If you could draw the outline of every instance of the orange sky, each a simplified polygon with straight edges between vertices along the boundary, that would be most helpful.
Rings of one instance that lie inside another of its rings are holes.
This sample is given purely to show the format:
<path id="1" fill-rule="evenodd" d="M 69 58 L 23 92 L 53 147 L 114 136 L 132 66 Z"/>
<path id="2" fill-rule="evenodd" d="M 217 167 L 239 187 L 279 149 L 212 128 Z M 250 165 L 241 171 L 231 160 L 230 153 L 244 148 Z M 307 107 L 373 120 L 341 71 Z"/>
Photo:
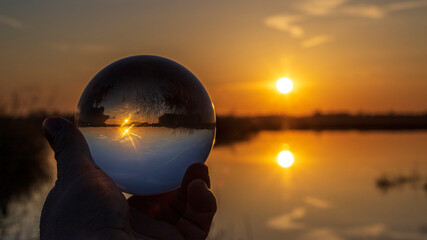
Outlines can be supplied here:
<path id="1" fill-rule="evenodd" d="M 1 1 L 0 6 L 0 102 L 10 110 L 18 108 L 18 112 L 41 108 L 66 112 L 74 111 L 80 95 L 88 81 L 106 65 L 116 60 L 130 55 L 151 54 L 167 57 L 179 62 L 196 74 L 209 91 L 219 114 L 255 114 L 288 113 L 297 115 L 310 114 L 314 111 L 384 112 L 393 111 L 427 111 L 427 0 L 358 0 L 230 1 L 112 1 L 78 1 L 64 2 L 38 1 Z M 294 80 L 294 90 L 288 95 L 279 94 L 275 89 L 275 81 L 282 77 L 288 77 Z"/>

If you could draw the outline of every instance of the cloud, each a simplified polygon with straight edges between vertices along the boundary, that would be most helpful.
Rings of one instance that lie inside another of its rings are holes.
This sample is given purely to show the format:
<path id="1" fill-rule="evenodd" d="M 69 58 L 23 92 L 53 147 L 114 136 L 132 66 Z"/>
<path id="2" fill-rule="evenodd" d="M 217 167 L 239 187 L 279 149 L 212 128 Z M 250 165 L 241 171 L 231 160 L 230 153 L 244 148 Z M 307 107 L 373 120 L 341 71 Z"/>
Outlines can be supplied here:
<path id="1" fill-rule="evenodd" d="M 305 34 L 305 30 L 300 26 L 296 24 L 301 21 L 306 17 L 299 15 L 276 15 L 272 16 L 266 18 L 264 22 L 265 22 L 266 26 L 279 30 L 289 33 L 293 37 L 298 38 L 302 38 Z M 314 37 L 313 37 L 303 41 L 302 44 L 302 48 L 309 48 L 331 41 L 333 37 L 326 35 L 319 35 Z"/>
<path id="2" fill-rule="evenodd" d="M 342 9 L 342 12 L 347 15 L 361 17 L 365 17 L 375 19 L 383 18 L 386 14 L 386 10 L 382 8 L 377 6 L 360 5 L 358 6 L 349 6 L 345 8 Z"/>
<path id="3" fill-rule="evenodd" d="M 416 8 L 423 7 L 427 6 L 427 0 L 420 0 L 418 1 L 409 1 L 399 2 L 393 3 L 387 6 L 387 10 L 390 11 L 399 11 L 412 9 Z"/>
<path id="4" fill-rule="evenodd" d="M 410 231 L 398 231 L 388 228 L 385 224 L 381 223 L 378 223 L 365 226 L 354 227 L 343 231 L 343 234 L 345 234 L 349 237 L 354 238 L 354 237 L 364 239 L 394 239 L 417 240 L 422 240 L 426 239 L 424 234 L 420 232 Z"/>
<path id="5" fill-rule="evenodd" d="M 348 1 L 348 0 L 310 0 L 306 1 L 299 5 L 299 8 L 303 13 L 299 15 L 291 15 L 287 14 L 277 15 L 270 16 L 264 19 L 264 24 L 268 27 L 283 31 L 289 33 L 293 37 L 297 38 L 301 38 L 305 36 L 305 29 L 299 24 L 311 16 L 322 16 L 328 14 L 336 8 Z M 331 37 L 324 35 L 320 35 L 306 40 L 302 42 L 302 48 L 309 48 L 331 41 Z"/>
<path id="6" fill-rule="evenodd" d="M 19 29 L 24 27 L 23 23 L 21 21 L 2 15 L 0 15 L 0 24 L 2 24 L 10 27 Z"/>
<path id="7" fill-rule="evenodd" d="M 109 52 L 115 49 L 114 48 L 114 47 L 104 44 L 73 44 L 62 43 L 58 44 L 53 44 L 52 46 L 55 50 L 66 53 L 72 52 L 85 53 L 100 53 Z"/>
<path id="8" fill-rule="evenodd" d="M 312 197 L 309 196 L 304 199 L 304 202 L 312 206 L 319 208 L 324 208 L 322 209 L 330 208 L 331 204 L 328 202 L 324 200 L 323 200 L 313 197 Z"/>
<path id="9" fill-rule="evenodd" d="M 274 229 L 284 230 L 288 230 L 301 229 L 305 227 L 304 224 L 295 221 L 295 220 L 303 218 L 305 216 L 306 212 L 305 208 L 300 207 L 294 209 L 289 213 L 276 217 L 273 218 L 267 221 L 267 226 Z"/>
<path id="10" fill-rule="evenodd" d="M 308 0 L 310 1 L 303 2 L 299 7 L 302 11 L 310 15 L 319 16 L 327 15 L 328 14 L 333 10 L 348 1 L 346 0 Z"/>
<path id="11" fill-rule="evenodd" d="M 376 223 L 378 224 L 374 224 L 366 226 L 352 228 L 346 231 L 349 234 L 354 236 L 369 237 L 375 237 L 379 236 L 385 232 L 386 228 L 386 226 L 385 225 L 381 223 Z"/>
<path id="12" fill-rule="evenodd" d="M 332 37 L 327 35 L 319 35 L 306 40 L 301 43 L 303 44 L 301 44 L 303 48 L 309 48 L 317 46 L 328 42 L 332 41 Z"/>
<path id="13" fill-rule="evenodd" d="M 422 233 L 413 232 L 407 231 L 390 231 L 386 234 L 383 234 L 389 238 L 387 239 L 397 239 L 414 240 L 424 240 L 426 239 L 426 235 Z"/>
<path id="14" fill-rule="evenodd" d="M 345 7 L 340 10 L 343 13 L 347 15 L 361 17 L 365 17 L 369 18 L 376 19 L 384 18 L 389 13 L 412 9 L 419 8 L 427 6 L 427 0 L 419 0 L 417 1 L 411 1 L 397 2 L 386 5 L 381 6 L 373 5 L 353 5 Z"/>
<path id="15" fill-rule="evenodd" d="M 321 240 L 343 240 L 345 239 L 339 236 L 330 229 L 324 228 L 320 228 L 322 229 L 318 229 L 312 230 L 305 234 L 299 239 L 302 240 L 314 240 L 312 239 Z"/>
<path id="16" fill-rule="evenodd" d="M 273 15 L 275 16 L 270 16 L 266 18 L 265 18 L 264 22 L 266 26 L 279 30 L 287 32 L 292 36 L 298 38 L 303 36 L 304 32 L 303 28 L 298 25 L 295 24 L 304 19 L 303 18 L 302 16 L 294 15 Z"/>
<path id="17" fill-rule="evenodd" d="M 289 33 L 293 38 L 301 38 L 301 44 L 302 48 L 310 48 L 332 41 L 333 39 L 330 35 L 322 34 L 310 38 L 306 38 L 307 34 L 303 26 L 304 21 L 308 19 L 323 17 L 332 15 L 337 16 L 341 15 L 374 19 L 381 19 L 385 17 L 389 14 L 395 12 L 423 7 L 427 7 L 427 0 L 413 0 L 396 2 L 388 4 L 375 5 L 369 4 L 366 5 L 354 3 L 358 1 L 340 0 L 306 0 L 296 6 L 301 12 L 293 14 L 286 14 L 269 16 L 264 19 L 264 24 L 268 27 Z"/>

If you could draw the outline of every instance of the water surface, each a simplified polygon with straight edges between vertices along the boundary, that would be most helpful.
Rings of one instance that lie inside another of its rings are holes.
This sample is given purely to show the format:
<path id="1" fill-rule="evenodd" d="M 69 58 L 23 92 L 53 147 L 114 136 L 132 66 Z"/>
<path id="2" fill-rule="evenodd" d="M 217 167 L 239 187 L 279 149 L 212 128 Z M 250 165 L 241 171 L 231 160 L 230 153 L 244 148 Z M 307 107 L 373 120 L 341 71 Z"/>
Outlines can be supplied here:
<path id="1" fill-rule="evenodd" d="M 326 132 L 318 133 L 310 131 L 279 131 L 275 132 L 262 132 L 250 141 L 214 148 L 207 162 L 210 170 L 213 188 L 218 201 L 218 210 L 209 239 L 286 240 L 347 240 L 388 239 L 423 240 L 427 239 L 427 194 L 423 187 L 427 180 L 427 132 Z M 38 218 L 43 203 L 40 199 L 47 194 L 47 188 L 40 188 L 33 199 L 13 202 L 13 212 L 3 221 L 11 226 L 1 238 L 5 240 L 32 239 L 38 234 Z M 409 176 L 418 175 L 420 180 L 384 189 L 378 188 L 376 182 L 381 177 Z M 279 166 L 277 156 L 283 149 L 292 152 L 294 159 L 292 166 L 285 168 Z"/>
<path id="2" fill-rule="evenodd" d="M 317 133 L 309 131 L 283 131 L 281 132 L 263 132 L 251 141 L 227 147 L 215 148 L 208 162 L 213 180 L 214 191 L 218 199 L 219 211 L 215 218 L 214 230 L 211 235 L 213 239 L 217 236 L 221 239 L 313 239 L 321 240 L 364 239 L 427 239 L 427 191 L 423 189 L 423 184 L 427 183 L 427 132 L 329 132 Z M 419 180 L 391 187 L 387 190 L 376 187 L 376 180 L 384 176 L 414 176 L 418 176 Z M 290 150 L 295 157 L 292 167 L 286 168 L 279 166 L 277 156 L 283 150 Z"/>
<path id="3" fill-rule="evenodd" d="M 134 127 L 124 134 L 120 127 L 84 127 L 80 128 L 86 139 L 95 163 L 111 177 L 120 189 L 128 193 L 143 195 L 149 195 L 158 194 L 170 191 L 179 186 L 188 167 L 195 163 L 203 163 L 210 153 L 215 133 L 214 129 L 167 128 L 165 127 Z"/>

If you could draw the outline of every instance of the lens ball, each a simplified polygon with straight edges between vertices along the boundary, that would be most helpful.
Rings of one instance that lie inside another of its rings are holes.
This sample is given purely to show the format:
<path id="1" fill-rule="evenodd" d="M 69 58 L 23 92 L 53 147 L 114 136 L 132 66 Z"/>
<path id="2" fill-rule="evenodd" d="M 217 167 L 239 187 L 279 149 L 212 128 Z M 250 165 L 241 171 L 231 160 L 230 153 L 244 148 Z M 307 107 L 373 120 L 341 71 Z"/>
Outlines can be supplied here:
<path id="1" fill-rule="evenodd" d="M 195 75 L 181 65 L 171 60 L 157 56 L 141 55 L 121 59 L 109 65 L 102 70 L 89 82 L 80 99 L 75 117 L 76 123 L 88 143 L 93 160 L 116 184 L 124 192 L 140 195 L 150 195 L 162 193 L 178 188 L 188 167 L 193 164 L 205 162 L 212 148 L 215 136 L 215 113 L 213 104 L 205 88 Z"/>

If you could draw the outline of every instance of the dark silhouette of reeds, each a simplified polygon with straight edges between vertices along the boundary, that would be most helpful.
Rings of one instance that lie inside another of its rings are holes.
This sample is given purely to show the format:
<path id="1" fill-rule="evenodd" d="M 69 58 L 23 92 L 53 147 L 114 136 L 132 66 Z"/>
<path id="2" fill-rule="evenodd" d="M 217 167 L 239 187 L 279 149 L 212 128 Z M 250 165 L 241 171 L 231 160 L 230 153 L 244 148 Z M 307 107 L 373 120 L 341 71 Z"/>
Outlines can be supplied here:
<path id="1" fill-rule="evenodd" d="M 49 178 L 46 160 L 47 154 L 47 144 L 42 134 L 41 125 L 44 118 L 49 115 L 56 115 L 40 112 L 22 117 L 16 117 L 5 115 L 5 111 L 0 111 L 0 207 L 3 214 L 7 214 L 7 205 L 12 198 L 26 195 L 33 187 Z M 215 146 L 219 147 L 249 140 L 261 131 L 270 131 L 296 129 L 321 131 L 328 130 L 427 130 L 427 114 L 413 115 L 367 115 L 331 114 L 327 115 L 317 114 L 310 117 L 266 116 L 245 117 L 217 116 L 217 133 Z M 376 184 L 378 188 L 385 190 L 416 181 L 412 176 L 402 176 L 393 178 L 385 177 L 377 179 Z M 74 116 L 71 114 L 63 116 L 73 122 Z M 427 181 L 422 186 L 427 193 Z"/>
<path id="2" fill-rule="evenodd" d="M 261 131 L 266 130 L 271 130 L 271 131 L 284 129 L 284 125 L 283 118 L 278 116 L 256 117 L 245 117 L 223 116 L 217 116 L 217 120 L 216 125 L 217 129 L 216 140 L 215 146 L 228 145 L 236 142 L 245 141 L 250 139 L 254 136 Z"/>
<path id="3" fill-rule="evenodd" d="M 418 188 L 423 181 L 421 176 L 418 173 L 414 172 L 411 174 L 405 175 L 403 174 L 390 177 L 385 175 L 381 177 L 376 180 L 376 186 L 381 190 L 385 192 L 386 192 L 391 189 L 405 186 L 406 185 L 412 185 L 415 189 Z M 426 192 L 427 190 L 427 180 L 422 186 L 422 187 Z"/>
<path id="4" fill-rule="evenodd" d="M 307 117 L 283 117 L 287 129 L 305 129 L 321 131 L 324 130 L 358 130 L 362 131 L 377 130 L 389 130 L 393 131 L 398 130 L 427 130 L 427 113 L 417 114 L 397 114 L 393 113 L 383 114 L 361 114 L 353 115 L 346 113 L 339 113 L 329 114 L 315 113 L 314 115 Z"/>
<path id="5" fill-rule="evenodd" d="M 32 188 L 45 180 L 49 179 L 49 170 L 46 161 L 47 152 L 46 143 L 43 137 L 41 129 L 41 125 L 43 118 L 39 116 L 31 116 L 24 118 L 3 117 L 0 117 L 0 206 L 3 215 L 7 215 L 7 206 L 9 201 L 14 198 L 25 196 Z"/>

